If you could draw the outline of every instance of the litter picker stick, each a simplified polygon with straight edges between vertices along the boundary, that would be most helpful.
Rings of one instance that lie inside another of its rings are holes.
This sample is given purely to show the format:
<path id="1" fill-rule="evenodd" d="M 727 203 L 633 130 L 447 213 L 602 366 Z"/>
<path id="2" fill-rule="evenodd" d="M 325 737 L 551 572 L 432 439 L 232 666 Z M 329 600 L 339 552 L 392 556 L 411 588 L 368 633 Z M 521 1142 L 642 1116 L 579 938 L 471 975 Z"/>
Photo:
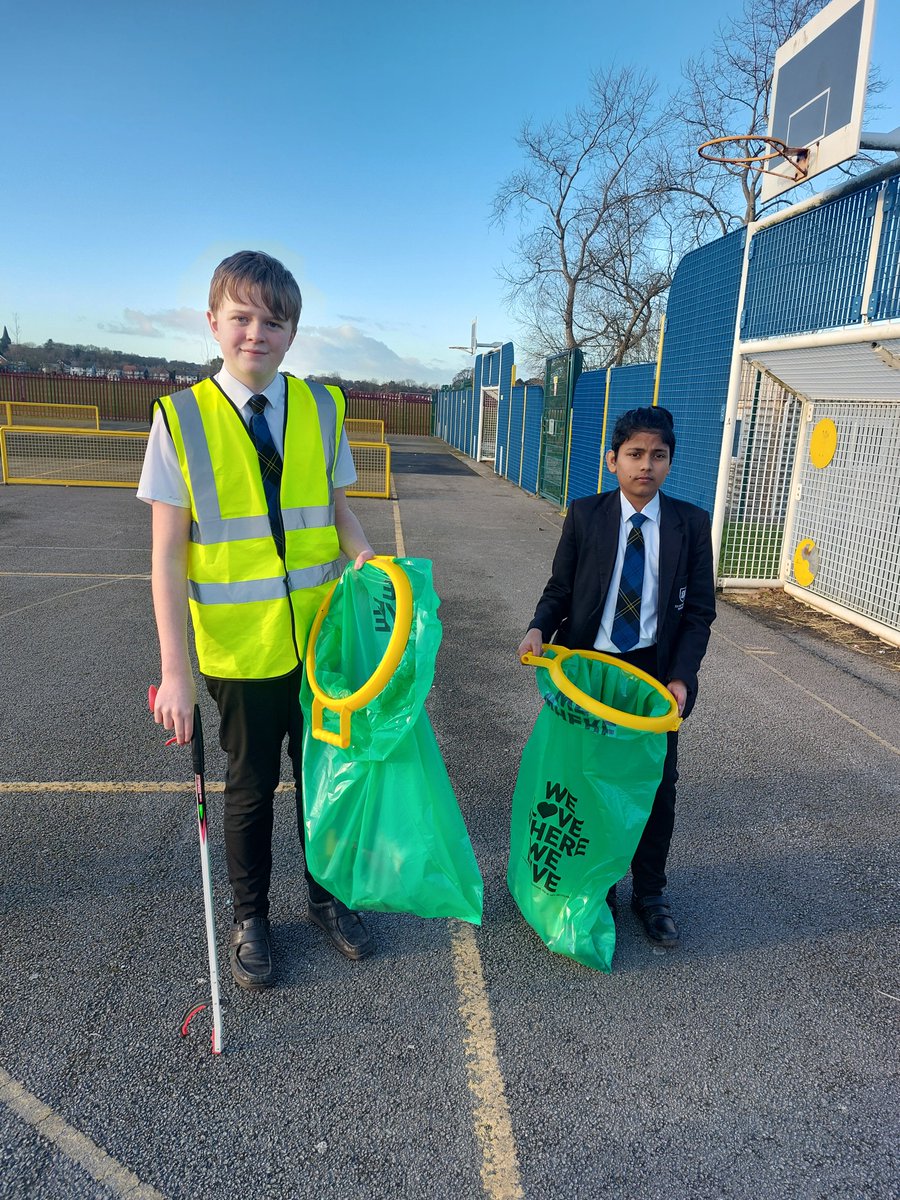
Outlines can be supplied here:
<path id="1" fill-rule="evenodd" d="M 222 1054 L 222 1027 L 214 908 L 207 835 L 207 809 L 205 791 L 203 734 L 199 706 L 195 705 L 193 716 L 193 728 L 191 747 L 197 810 L 197 814 L 209 965 L 211 996 L 213 1015 L 212 1054 Z M 186 1034 L 189 1021 L 206 1006 L 200 1005 L 191 1010 L 182 1024 L 182 1035 Z M 151 686 L 148 692 L 149 711 L 154 712 L 157 689 Z"/>

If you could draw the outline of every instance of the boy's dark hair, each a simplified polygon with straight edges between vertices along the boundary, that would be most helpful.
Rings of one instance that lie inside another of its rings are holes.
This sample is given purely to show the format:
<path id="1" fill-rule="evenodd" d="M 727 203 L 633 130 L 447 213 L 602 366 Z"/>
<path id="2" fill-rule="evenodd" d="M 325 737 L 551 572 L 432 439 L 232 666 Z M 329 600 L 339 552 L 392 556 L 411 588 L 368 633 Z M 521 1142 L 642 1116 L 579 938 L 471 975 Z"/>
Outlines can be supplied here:
<path id="1" fill-rule="evenodd" d="M 662 406 L 633 408 L 620 415 L 615 424 L 612 436 L 611 447 L 613 454 L 618 455 L 619 448 L 636 433 L 645 432 L 657 433 L 670 450 L 670 462 L 674 459 L 676 441 L 672 414 Z"/>
<path id="2" fill-rule="evenodd" d="M 300 290 L 293 276 L 281 262 L 264 252 L 240 251 L 220 262 L 213 275 L 209 295 L 209 308 L 215 315 L 228 297 L 236 300 L 257 298 L 278 320 L 290 323 L 295 332 L 297 327 L 302 306 Z"/>

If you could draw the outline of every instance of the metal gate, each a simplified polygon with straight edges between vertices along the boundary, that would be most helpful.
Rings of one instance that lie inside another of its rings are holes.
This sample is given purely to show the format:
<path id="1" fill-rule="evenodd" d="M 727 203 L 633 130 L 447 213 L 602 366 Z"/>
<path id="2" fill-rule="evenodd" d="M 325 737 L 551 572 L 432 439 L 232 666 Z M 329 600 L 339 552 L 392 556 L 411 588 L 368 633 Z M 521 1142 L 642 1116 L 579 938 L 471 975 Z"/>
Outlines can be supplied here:
<path id="1" fill-rule="evenodd" d="M 720 584 L 776 582 L 780 577 L 783 535 L 790 493 L 790 485 L 804 401 L 779 381 L 750 362 L 743 365 L 740 399 L 737 412 L 728 495 L 726 505 L 718 573 Z"/>
<path id="2" fill-rule="evenodd" d="M 496 450 L 499 391 L 497 387 L 483 387 L 481 394 L 481 409 L 479 426 L 480 434 L 478 454 L 478 460 L 494 462 Z"/>
<path id="3" fill-rule="evenodd" d="M 565 469 L 567 457 L 570 417 L 576 381 L 581 371 L 583 356 L 581 350 L 573 349 L 547 358 L 546 363 L 538 480 L 538 492 L 540 496 L 559 504 L 563 504 L 566 488 Z"/>

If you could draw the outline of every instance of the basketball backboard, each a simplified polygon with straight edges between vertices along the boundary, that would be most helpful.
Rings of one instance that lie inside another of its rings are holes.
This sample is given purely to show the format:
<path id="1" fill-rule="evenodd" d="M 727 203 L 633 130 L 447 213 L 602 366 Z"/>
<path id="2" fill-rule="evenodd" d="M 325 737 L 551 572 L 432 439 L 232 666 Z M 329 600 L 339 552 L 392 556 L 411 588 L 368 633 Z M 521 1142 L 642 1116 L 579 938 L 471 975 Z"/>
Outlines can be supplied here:
<path id="1" fill-rule="evenodd" d="M 799 179 L 795 166 L 781 157 L 765 164 L 770 173 L 762 176 L 761 200 L 765 203 L 797 185 L 855 156 L 859 151 L 875 10 L 875 0 L 833 0 L 776 51 L 769 110 L 770 116 L 768 133 L 789 147 L 809 149 L 806 173 Z"/>

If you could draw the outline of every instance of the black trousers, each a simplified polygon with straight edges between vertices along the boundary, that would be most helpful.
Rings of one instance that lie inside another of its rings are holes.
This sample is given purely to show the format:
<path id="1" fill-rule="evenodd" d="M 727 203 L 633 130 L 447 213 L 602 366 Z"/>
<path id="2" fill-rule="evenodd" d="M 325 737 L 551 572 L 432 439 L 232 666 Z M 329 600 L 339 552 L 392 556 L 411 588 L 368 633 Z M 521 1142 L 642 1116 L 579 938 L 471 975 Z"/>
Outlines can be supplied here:
<path id="1" fill-rule="evenodd" d="M 301 669 L 274 680 L 223 680 L 204 677 L 208 691 L 216 703 L 220 716 L 219 742 L 228 757 L 224 796 L 224 836 L 228 873 L 234 899 L 234 921 L 239 922 L 254 916 L 268 917 L 274 814 L 274 794 L 280 779 L 282 751 L 285 736 L 294 777 L 297 827 L 301 846 L 305 846 L 302 795 L 302 715 L 299 699 Z M 305 871 L 311 901 L 321 902 L 332 897 Z"/>
<path id="2" fill-rule="evenodd" d="M 674 828 L 677 778 L 678 732 L 671 732 L 667 735 L 667 749 L 661 781 L 656 792 L 649 817 L 631 863 L 633 890 L 636 897 L 658 895 L 666 887 L 667 879 L 665 868 Z M 658 678 L 656 646 L 631 651 L 614 656 Z"/>

